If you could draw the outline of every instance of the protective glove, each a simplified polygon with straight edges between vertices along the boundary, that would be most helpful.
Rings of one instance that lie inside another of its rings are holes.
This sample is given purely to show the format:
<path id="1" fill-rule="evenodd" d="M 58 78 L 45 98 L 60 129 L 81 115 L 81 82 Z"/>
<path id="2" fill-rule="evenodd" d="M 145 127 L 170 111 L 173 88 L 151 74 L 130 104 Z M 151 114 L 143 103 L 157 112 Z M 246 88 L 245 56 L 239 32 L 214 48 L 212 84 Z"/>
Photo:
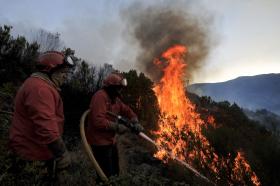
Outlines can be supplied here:
<path id="1" fill-rule="evenodd" d="M 129 131 L 129 129 L 125 126 L 122 124 L 117 123 L 113 122 L 110 122 L 109 125 L 109 129 L 114 131 L 119 134 L 124 134 L 124 133 Z"/>
<path id="2" fill-rule="evenodd" d="M 57 170 L 58 169 L 64 169 L 70 166 L 71 164 L 71 157 L 68 151 L 66 151 L 62 154 L 63 155 L 55 159 L 56 163 Z"/>
<path id="3" fill-rule="evenodd" d="M 139 123 L 138 122 L 134 122 L 133 124 L 132 131 L 133 132 L 136 134 L 140 134 L 139 133 L 144 131 L 144 127 Z"/>
<path id="4" fill-rule="evenodd" d="M 49 144 L 48 143 L 48 147 L 53 154 L 57 165 L 56 165 L 58 169 L 63 169 L 67 167 L 71 164 L 71 158 L 62 139 L 63 138 L 58 138 L 58 139 Z"/>

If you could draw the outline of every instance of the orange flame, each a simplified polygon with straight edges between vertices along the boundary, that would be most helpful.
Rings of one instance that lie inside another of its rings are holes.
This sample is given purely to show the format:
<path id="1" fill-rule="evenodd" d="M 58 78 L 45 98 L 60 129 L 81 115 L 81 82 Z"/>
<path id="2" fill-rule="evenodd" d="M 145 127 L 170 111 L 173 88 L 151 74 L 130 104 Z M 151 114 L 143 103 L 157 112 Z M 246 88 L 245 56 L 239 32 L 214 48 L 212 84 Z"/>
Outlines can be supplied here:
<path id="1" fill-rule="evenodd" d="M 258 186 L 262 185 L 261 184 L 258 178 L 254 172 L 252 171 L 250 166 L 245 159 L 243 154 L 242 152 L 238 152 L 236 158 L 234 160 L 234 164 L 233 171 L 231 177 L 233 180 L 237 180 L 244 185 L 245 185 L 245 183 L 242 179 L 242 175 L 247 174 L 251 175 L 250 176 L 251 181 L 254 185 Z"/>
<path id="2" fill-rule="evenodd" d="M 155 155 L 155 157 L 165 160 L 176 157 L 183 161 L 190 163 L 201 170 L 207 169 L 208 175 L 210 169 L 210 175 L 214 176 L 216 181 L 220 179 L 219 174 L 220 169 L 226 166 L 229 160 L 224 160 L 224 158 L 219 158 L 207 139 L 202 133 L 202 127 L 207 125 L 216 126 L 214 117 L 209 115 L 205 122 L 196 111 L 196 107 L 187 97 L 185 93 L 184 81 L 183 80 L 187 66 L 185 62 L 184 57 L 187 52 L 187 48 L 181 45 L 175 45 L 163 53 L 161 57 L 166 61 L 155 59 L 154 64 L 163 67 L 163 76 L 158 84 L 153 89 L 157 97 L 162 117 L 159 121 L 159 129 L 155 133 L 157 137 L 156 142 L 161 148 Z M 253 173 L 252 175 L 256 179 L 251 179 L 254 184 L 259 183 L 257 177 L 253 171 L 252 172 L 249 165 L 249 169 L 246 169 L 247 173 L 249 170 Z M 246 162 L 245 160 L 240 163 L 247 166 Z M 237 179 L 233 175 L 231 179 Z M 171 154 L 171 157 L 167 156 Z"/>
<path id="3" fill-rule="evenodd" d="M 207 117 L 207 121 L 209 125 L 211 125 L 216 128 L 215 119 L 212 115 L 210 115 Z"/>

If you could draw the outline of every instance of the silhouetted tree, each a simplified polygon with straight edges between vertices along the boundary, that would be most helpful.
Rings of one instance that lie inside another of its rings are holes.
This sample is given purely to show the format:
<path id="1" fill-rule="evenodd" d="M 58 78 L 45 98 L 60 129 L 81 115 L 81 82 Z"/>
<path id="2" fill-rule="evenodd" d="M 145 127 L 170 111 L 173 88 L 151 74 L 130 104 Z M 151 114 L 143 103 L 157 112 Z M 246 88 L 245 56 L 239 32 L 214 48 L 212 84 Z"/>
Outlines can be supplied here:
<path id="1" fill-rule="evenodd" d="M 109 64 L 105 63 L 102 68 L 101 66 L 100 69 L 99 69 L 97 77 L 96 90 L 100 89 L 102 87 L 102 83 L 105 77 L 109 74 L 115 71 L 116 71 L 111 64 Z"/>
<path id="2" fill-rule="evenodd" d="M 136 71 L 137 70 L 130 70 L 129 72 L 125 73 L 123 73 L 125 77 L 126 77 L 128 82 L 128 86 L 124 89 L 122 95 L 127 104 L 129 104 L 132 108 L 137 114 L 139 118 L 142 122 L 146 129 L 154 129 L 156 128 L 159 112 L 158 104 L 157 103 L 157 99 L 152 89 L 153 87 L 153 82 L 142 73 L 138 75 Z"/>
<path id="3" fill-rule="evenodd" d="M 5 27 L 0 27 L 0 81 L 0 85 L 4 84 L 2 83 L 12 82 L 18 85 L 30 74 L 35 71 L 35 60 L 38 54 L 38 46 L 35 42 L 31 44 L 27 42 L 25 38 L 20 36 L 15 39 L 11 36 L 10 32 L 13 27 L 7 26 L 3 26 Z"/>
<path id="4" fill-rule="evenodd" d="M 34 33 L 32 39 L 31 37 L 31 41 L 35 43 L 36 42 L 39 46 L 39 51 L 42 52 L 55 50 L 58 51 L 62 50 L 63 46 L 63 44 L 61 40 L 60 39 L 60 34 L 58 33 L 52 33 L 42 29 L 40 29 Z"/>
<path id="5" fill-rule="evenodd" d="M 89 64 L 84 61 L 80 61 L 82 62 L 77 62 L 76 69 L 70 79 L 70 84 L 77 89 L 90 93 L 90 92 L 92 93 L 95 91 L 96 87 L 96 77 L 97 75 L 95 66 L 89 66 Z"/>

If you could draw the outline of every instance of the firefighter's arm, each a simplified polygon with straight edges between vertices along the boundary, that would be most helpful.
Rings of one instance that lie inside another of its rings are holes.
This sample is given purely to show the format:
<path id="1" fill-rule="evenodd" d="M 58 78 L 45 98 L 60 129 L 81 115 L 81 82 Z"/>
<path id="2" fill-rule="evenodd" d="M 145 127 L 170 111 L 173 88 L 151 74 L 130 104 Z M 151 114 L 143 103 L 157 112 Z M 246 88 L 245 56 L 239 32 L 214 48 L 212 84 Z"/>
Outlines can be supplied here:
<path id="1" fill-rule="evenodd" d="M 133 124 L 132 131 L 133 132 L 137 134 L 139 134 L 139 133 L 144 131 L 144 128 L 143 127 L 139 122 L 137 115 L 133 112 L 131 108 L 122 102 L 120 100 L 120 105 L 121 115 L 122 115 L 130 119 L 130 122 Z"/>
<path id="2" fill-rule="evenodd" d="M 107 111 L 107 101 L 105 96 L 101 94 L 96 94 L 98 95 L 94 95 L 91 101 L 90 108 L 90 124 L 94 125 L 94 128 L 98 130 L 110 130 L 110 125 L 111 121 L 108 120 L 106 115 Z"/>

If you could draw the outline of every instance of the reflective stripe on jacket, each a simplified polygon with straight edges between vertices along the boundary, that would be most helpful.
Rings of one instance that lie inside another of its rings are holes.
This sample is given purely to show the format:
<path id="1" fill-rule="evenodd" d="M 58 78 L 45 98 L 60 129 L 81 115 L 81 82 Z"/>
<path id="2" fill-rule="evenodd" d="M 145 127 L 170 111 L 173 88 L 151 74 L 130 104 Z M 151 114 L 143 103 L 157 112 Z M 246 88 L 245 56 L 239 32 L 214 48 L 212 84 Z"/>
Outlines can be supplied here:
<path id="1" fill-rule="evenodd" d="M 42 74 L 37 73 L 26 80 L 21 87 L 18 92 L 15 99 L 15 110 L 9 134 L 9 145 L 12 150 L 22 158 L 28 160 L 47 160 L 52 158 L 53 156 L 47 145 L 60 137 L 63 131 L 64 117 L 62 100 L 57 89 L 47 77 Z"/>
<path id="2" fill-rule="evenodd" d="M 88 142 L 91 145 L 110 145 L 115 143 L 115 132 L 112 131 L 108 129 L 109 123 L 111 121 L 115 121 L 116 119 L 110 116 L 105 112 L 110 111 L 116 114 L 121 115 L 130 119 L 135 118 L 137 117 L 135 113 L 126 105 L 118 98 L 117 98 L 115 103 L 113 103 L 104 89 L 101 89 L 94 94 L 91 100 L 90 106 L 90 110 L 88 120 L 88 125 L 86 129 L 86 134 Z"/>

